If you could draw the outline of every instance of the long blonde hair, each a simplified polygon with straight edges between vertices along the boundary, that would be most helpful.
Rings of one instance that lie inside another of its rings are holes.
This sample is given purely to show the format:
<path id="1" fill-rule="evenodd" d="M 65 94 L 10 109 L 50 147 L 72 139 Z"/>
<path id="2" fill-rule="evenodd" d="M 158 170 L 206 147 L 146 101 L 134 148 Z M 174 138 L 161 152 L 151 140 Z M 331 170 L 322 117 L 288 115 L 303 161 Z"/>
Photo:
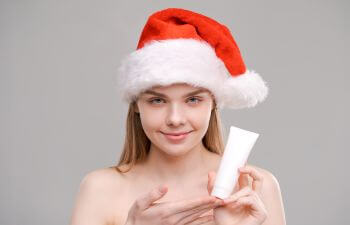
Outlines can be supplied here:
<path id="1" fill-rule="evenodd" d="M 126 133 L 123 150 L 118 163 L 116 166 L 112 166 L 119 172 L 124 173 L 129 171 L 135 164 L 139 162 L 143 162 L 147 157 L 150 150 L 151 141 L 148 138 L 144 132 L 141 122 L 139 114 L 135 110 L 136 106 L 136 102 L 134 101 L 129 104 L 129 107 L 126 122 Z M 214 106 L 212 110 L 208 127 L 207 131 L 202 140 L 205 147 L 208 151 L 221 155 L 223 154 L 224 149 L 223 134 L 220 116 L 214 100 L 215 108 Z M 128 168 L 123 172 L 119 167 L 124 165 L 128 165 Z"/>

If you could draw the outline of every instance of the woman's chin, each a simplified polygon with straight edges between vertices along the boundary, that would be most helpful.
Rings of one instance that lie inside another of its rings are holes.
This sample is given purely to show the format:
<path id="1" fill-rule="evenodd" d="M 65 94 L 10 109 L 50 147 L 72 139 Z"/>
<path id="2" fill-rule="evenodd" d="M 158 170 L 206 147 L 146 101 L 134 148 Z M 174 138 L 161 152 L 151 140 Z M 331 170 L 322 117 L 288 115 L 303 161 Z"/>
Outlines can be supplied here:
<path id="1" fill-rule="evenodd" d="M 161 145 L 161 147 L 162 151 L 168 155 L 170 155 L 176 157 L 180 156 L 185 155 L 189 152 L 195 147 L 193 146 L 189 146 L 188 144 L 176 145 L 167 144 L 165 145 Z"/>

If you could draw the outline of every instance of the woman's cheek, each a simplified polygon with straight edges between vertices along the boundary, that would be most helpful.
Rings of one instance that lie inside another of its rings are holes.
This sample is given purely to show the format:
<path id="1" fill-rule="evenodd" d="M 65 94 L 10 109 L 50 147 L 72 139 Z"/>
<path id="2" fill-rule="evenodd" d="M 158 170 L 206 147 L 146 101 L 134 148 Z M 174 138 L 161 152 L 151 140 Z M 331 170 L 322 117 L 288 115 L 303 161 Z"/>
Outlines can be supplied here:
<path id="1" fill-rule="evenodd" d="M 209 111 L 207 107 L 203 107 L 195 110 L 190 111 L 189 114 L 190 117 L 192 122 L 198 127 L 206 127 L 209 123 L 211 112 L 212 111 Z"/>
<path id="2" fill-rule="evenodd" d="M 144 130 L 149 131 L 159 131 L 162 126 L 163 120 L 163 115 L 160 113 L 156 111 L 150 111 L 146 110 L 141 113 L 141 122 L 144 129 Z"/>

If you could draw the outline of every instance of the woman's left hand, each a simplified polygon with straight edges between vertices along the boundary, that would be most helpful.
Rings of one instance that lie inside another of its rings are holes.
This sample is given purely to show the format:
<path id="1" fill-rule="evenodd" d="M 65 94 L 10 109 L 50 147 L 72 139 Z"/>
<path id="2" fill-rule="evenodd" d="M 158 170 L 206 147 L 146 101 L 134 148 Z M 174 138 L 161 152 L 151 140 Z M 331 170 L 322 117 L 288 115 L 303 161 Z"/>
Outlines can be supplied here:
<path id="1" fill-rule="evenodd" d="M 224 200 L 223 205 L 213 209 L 214 220 L 216 225 L 260 225 L 266 220 L 267 216 L 267 212 L 263 203 L 260 197 L 262 188 L 263 178 L 260 172 L 250 166 L 245 165 L 239 169 L 240 175 L 237 184 L 239 183 L 239 190 Z M 215 179 L 216 173 L 212 170 L 208 175 L 208 186 L 207 184 L 208 193 L 211 194 L 213 187 Z M 252 185 L 250 185 L 247 176 L 251 176 L 253 179 Z"/>

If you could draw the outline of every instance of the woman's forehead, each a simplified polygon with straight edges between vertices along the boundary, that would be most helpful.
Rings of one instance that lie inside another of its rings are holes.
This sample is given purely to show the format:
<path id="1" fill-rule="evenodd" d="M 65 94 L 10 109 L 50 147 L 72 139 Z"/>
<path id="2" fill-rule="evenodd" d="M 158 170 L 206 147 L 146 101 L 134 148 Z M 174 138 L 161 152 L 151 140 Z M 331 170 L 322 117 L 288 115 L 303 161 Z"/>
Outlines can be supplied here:
<path id="1" fill-rule="evenodd" d="M 208 89 L 201 87 L 195 87 L 191 85 L 185 84 L 173 84 L 175 85 L 159 86 L 155 86 L 146 90 L 141 93 L 141 95 L 146 94 L 155 95 L 161 97 L 165 97 L 179 95 L 186 97 L 190 95 L 200 94 L 202 93 L 206 93 L 211 95 L 211 93 Z"/>
<path id="2" fill-rule="evenodd" d="M 209 91 L 209 90 L 203 87 L 198 87 L 185 83 L 176 83 L 174 84 L 162 86 L 163 85 L 157 85 L 150 88 L 147 90 L 158 91 L 166 91 L 171 90 L 182 91 L 180 90 L 187 91 L 192 91 L 201 90 L 210 92 Z"/>

